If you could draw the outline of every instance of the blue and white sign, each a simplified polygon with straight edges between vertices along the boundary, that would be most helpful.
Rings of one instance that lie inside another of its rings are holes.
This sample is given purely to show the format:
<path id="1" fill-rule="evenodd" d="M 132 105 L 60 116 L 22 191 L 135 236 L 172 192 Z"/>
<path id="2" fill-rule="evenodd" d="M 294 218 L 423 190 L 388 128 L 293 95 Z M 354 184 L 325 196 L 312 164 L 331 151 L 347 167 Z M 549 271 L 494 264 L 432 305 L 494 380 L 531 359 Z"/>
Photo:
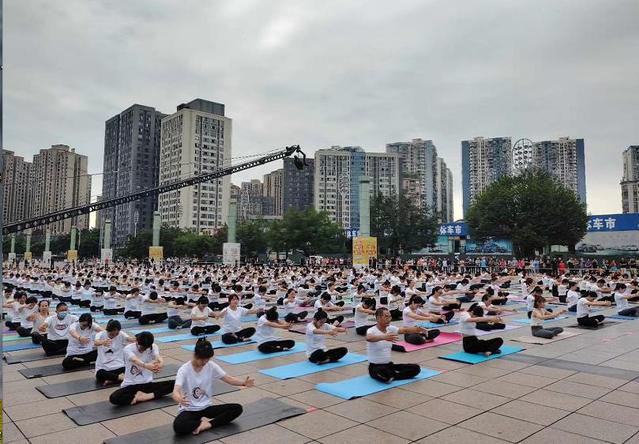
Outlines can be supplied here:
<path id="1" fill-rule="evenodd" d="M 439 230 L 439 236 L 468 236 L 469 232 L 467 223 L 461 222 L 463 223 L 453 223 L 441 224 Z"/>
<path id="2" fill-rule="evenodd" d="M 639 230 L 639 213 L 630 213 L 626 214 L 590 215 L 587 224 L 587 232 L 599 232 L 624 231 Z"/>

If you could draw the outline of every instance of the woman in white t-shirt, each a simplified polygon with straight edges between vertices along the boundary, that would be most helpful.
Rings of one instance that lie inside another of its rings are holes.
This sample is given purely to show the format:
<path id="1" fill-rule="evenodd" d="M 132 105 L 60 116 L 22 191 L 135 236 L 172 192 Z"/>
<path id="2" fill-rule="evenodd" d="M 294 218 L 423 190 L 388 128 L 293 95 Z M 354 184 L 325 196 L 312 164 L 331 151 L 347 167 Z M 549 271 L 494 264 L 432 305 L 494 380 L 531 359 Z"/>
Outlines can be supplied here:
<path id="1" fill-rule="evenodd" d="M 5 325 L 10 329 L 8 330 L 14 331 L 21 326 L 21 321 L 23 316 L 23 312 L 26 305 L 27 296 L 25 292 L 21 291 L 16 291 L 14 298 L 3 303 L 3 308 L 9 309 L 10 311 L 11 320 L 5 321 Z"/>
<path id="2" fill-rule="evenodd" d="M 403 319 L 402 324 L 405 327 L 415 327 L 418 322 L 430 322 L 434 323 L 439 320 L 443 320 L 443 316 L 428 313 L 421 310 L 425 301 L 419 295 L 415 295 L 410 298 L 409 305 L 404 308 L 402 315 Z M 436 329 L 426 330 L 426 333 L 413 333 L 405 334 L 404 337 L 405 342 L 416 345 L 421 345 L 427 342 L 431 342 L 440 334 L 440 330 Z"/>
<path id="3" fill-rule="evenodd" d="M 198 300 L 197 305 L 192 309 L 191 314 L 192 327 L 191 328 L 191 334 L 195 336 L 213 334 L 221 329 L 219 325 L 207 324 L 208 319 L 217 317 L 216 313 L 208 307 L 208 298 L 205 296 L 201 296 Z"/>
<path id="4" fill-rule="evenodd" d="M 35 316 L 38 310 L 37 304 L 38 302 L 37 297 L 33 296 L 29 296 L 26 300 L 25 305 L 19 307 L 18 310 L 20 310 L 20 326 L 16 330 L 19 336 L 24 337 L 29 337 L 31 334 L 33 328 Z"/>
<path id="5" fill-rule="evenodd" d="M 580 298 L 577 304 L 577 322 L 579 326 L 590 328 L 598 328 L 599 325 L 604 322 L 605 317 L 602 315 L 591 316 L 591 306 L 605 306 L 607 307 L 611 305 L 611 301 L 596 301 L 597 293 L 593 291 L 587 291 L 584 297 Z"/>
<path id="6" fill-rule="evenodd" d="M 369 322 L 369 316 L 375 314 L 374 307 L 375 309 L 375 300 L 372 298 L 364 297 L 358 305 L 356 306 L 355 311 L 354 318 L 356 334 L 363 336 L 365 336 L 368 329 L 374 326 L 376 324 Z"/>
<path id="7" fill-rule="evenodd" d="M 627 288 L 626 284 L 622 283 L 617 283 L 614 294 L 615 303 L 616 303 L 617 314 L 621 316 L 639 317 L 639 307 L 629 307 L 629 299 L 633 298 L 633 294 L 626 294 Z"/>
<path id="8" fill-rule="evenodd" d="M 254 380 L 247 376 L 244 380 L 229 376 L 217 363 L 211 362 L 214 352 L 211 342 L 201 337 L 196 343 L 193 358 L 188 362 L 182 365 L 178 370 L 172 395 L 173 399 L 179 406 L 178 415 L 174 418 L 173 429 L 177 435 L 198 434 L 206 430 L 219 427 L 229 423 L 242 414 L 243 410 L 241 404 L 226 404 L 212 405 L 215 389 L 214 385 L 216 380 L 220 380 L 228 384 L 245 388 L 254 386 Z"/>
<path id="9" fill-rule="evenodd" d="M 98 324 L 94 323 L 91 313 L 83 313 L 79 318 L 77 322 L 69 326 L 68 335 L 69 340 L 66 351 L 66 356 L 62 363 L 63 369 L 68 370 L 88 366 L 97 359 L 97 351 L 94 347 L 94 343 L 95 335 L 103 330 Z"/>
<path id="10" fill-rule="evenodd" d="M 122 297 L 117 291 L 116 286 L 111 286 L 108 291 L 104 296 L 104 301 L 103 314 L 109 316 L 113 316 L 124 313 L 125 307 L 119 307 L 118 302 Z"/>
<path id="11" fill-rule="evenodd" d="M 37 344 L 38 345 L 42 343 L 42 340 L 46 338 L 46 334 L 42 335 L 40 332 L 40 328 L 47 318 L 51 315 L 49 309 L 49 301 L 42 299 L 38 304 L 37 310 L 35 312 L 28 316 L 28 318 L 33 324 L 31 331 L 31 336 L 33 344 Z"/>
<path id="12" fill-rule="evenodd" d="M 393 343 L 399 341 L 399 334 L 422 334 L 426 333 L 426 329 L 419 327 L 398 327 L 390 325 L 392 318 L 388 308 L 381 307 L 376 310 L 376 325 L 368 329 L 366 336 L 367 346 L 367 353 L 369 364 L 369 374 L 372 378 L 385 383 L 390 383 L 395 380 L 410 379 L 418 375 L 422 368 L 417 364 L 396 364 L 391 361 L 391 352 Z"/>
<path id="13" fill-rule="evenodd" d="M 563 328 L 559 327 L 544 327 L 543 322 L 548 319 L 553 319 L 566 312 L 568 310 L 564 308 L 553 313 L 545 310 L 546 299 L 540 296 L 535 299 L 535 306 L 531 318 L 531 330 L 532 336 L 548 339 L 550 339 L 563 332 Z"/>
<path id="14" fill-rule="evenodd" d="M 233 344 L 250 341 L 251 336 L 255 335 L 256 329 L 252 327 L 242 328 L 241 319 L 244 316 L 257 313 L 257 309 L 249 309 L 239 306 L 240 298 L 238 294 L 234 293 L 228 296 L 229 306 L 223 309 L 217 316 L 223 318 L 223 322 L 221 330 L 222 335 L 221 339 L 224 344 Z"/>
<path id="15" fill-rule="evenodd" d="M 93 292 L 92 297 L 91 304 L 90 308 L 91 312 L 102 311 L 104 308 L 105 301 L 104 298 L 104 292 L 102 288 L 96 288 Z"/>
<path id="16" fill-rule="evenodd" d="M 283 299 L 281 307 L 285 322 L 292 323 L 302 322 L 308 314 L 308 311 L 294 312 L 299 306 L 297 299 L 297 291 L 292 288 L 287 290 L 285 298 Z"/>
<path id="17" fill-rule="evenodd" d="M 125 306 L 124 315 L 125 319 L 133 318 L 136 319 L 141 316 L 141 312 L 139 307 L 140 301 L 140 296 L 138 288 L 133 288 L 129 294 L 125 298 Z"/>
<path id="18" fill-rule="evenodd" d="M 126 406 L 158 399 L 169 394 L 173 391 L 175 380 L 153 382 L 153 375 L 160 372 L 164 364 L 158 348 L 154 341 L 154 335 L 148 331 L 144 331 L 136 335 L 136 343 L 127 345 L 123 350 L 125 371 L 121 387 L 110 395 L 110 402 L 115 405 Z"/>
<path id="19" fill-rule="evenodd" d="M 183 319 L 180 315 L 180 310 L 187 308 L 192 308 L 195 304 L 186 303 L 186 297 L 182 296 L 179 296 L 168 302 L 167 306 L 168 326 L 169 329 L 173 329 L 190 328 L 192 323 L 191 319 Z"/>
<path id="20" fill-rule="evenodd" d="M 503 323 L 501 317 L 497 316 L 484 316 L 483 308 L 474 302 L 465 312 L 460 312 L 460 330 L 463 337 L 462 340 L 463 349 L 466 353 L 477 354 L 483 354 L 487 356 L 500 353 L 500 349 L 504 342 L 502 338 L 493 338 L 486 340 L 481 340 L 477 338 L 475 324 L 480 323 Z"/>
<path id="21" fill-rule="evenodd" d="M 168 317 L 167 313 L 164 309 L 163 304 L 166 302 L 164 298 L 159 297 L 157 291 L 153 290 L 148 295 L 141 297 L 141 315 L 138 320 L 140 325 L 147 325 L 152 323 L 156 324 L 165 321 Z"/>
<path id="22" fill-rule="evenodd" d="M 320 297 L 314 304 L 314 308 L 321 309 L 326 312 L 338 312 L 343 310 L 344 301 L 339 301 L 336 303 L 331 302 L 331 296 L 328 292 L 324 292 Z M 336 326 L 340 324 L 344 321 L 344 316 L 339 315 L 334 318 L 329 318 L 327 322 Z"/>
<path id="23" fill-rule="evenodd" d="M 128 343 L 135 342 L 135 339 L 122 332 L 120 322 L 112 319 L 107 323 L 105 331 L 102 331 L 97 334 L 94 342 L 97 347 L 98 354 L 95 365 L 96 378 L 98 382 L 104 386 L 111 384 L 122 382 L 124 378 L 124 374 L 125 370 L 123 349 Z"/>
<path id="24" fill-rule="evenodd" d="M 325 335 L 335 336 L 340 333 L 345 333 L 346 329 L 342 327 L 337 327 L 328 323 L 328 314 L 320 309 L 315 314 L 313 320 L 308 323 L 306 330 L 306 344 L 307 348 L 306 353 L 310 362 L 317 364 L 325 364 L 331 362 L 337 362 L 348 353 L 347 347 L 340 347 L 332 349 L 328 349 L 325 344 Z"/>
<path id="25" fill-rule="evenodd" d="M 259 318 L 257 323 L 256 332 L 253 338 L 258 344 L 258 350 L 263 353 L 274 353 L 289 350 L 295 346 L 295 341 L 289 339 L 283 340 L 275 334 L 275 329 L 283 329 L 288 330 L 292 324 L 280 321 L 276 306 L 267 310 L 264 315 Z"/>

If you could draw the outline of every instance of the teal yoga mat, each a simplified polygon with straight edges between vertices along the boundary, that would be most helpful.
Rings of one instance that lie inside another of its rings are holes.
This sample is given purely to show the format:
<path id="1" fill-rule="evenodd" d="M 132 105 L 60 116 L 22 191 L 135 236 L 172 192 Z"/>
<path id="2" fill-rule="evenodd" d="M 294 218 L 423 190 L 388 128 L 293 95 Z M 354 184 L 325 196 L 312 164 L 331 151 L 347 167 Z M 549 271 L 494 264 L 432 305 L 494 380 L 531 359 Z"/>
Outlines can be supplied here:
<path id="1" fill-rule="evenodd" d="M 429 378 L 439 374 L 441 372 L 422 367 L 421 373 L 414 378 L 405 380 L 396 380 L 389 384 L 383 383 L 372 378 L 368 375 L 366 375 L 333 383 L 321 383 L 316 385 L 315 388 L 320 391 L 347 400 L 365 396 Z"/>
<path id="2" fill-rule="evenodd" d="M 287 379 L 299 377 L 315 373 L 329 370 L 353 364 L 364 362 L 367 360 L 366 356 L 353 353 L 349 353 L 337 362 L 324 364 L 320 365 L 312 363 L 307 360 L 295 363 L 267 369 L 260 370 L 259 372 L 266 375 L 280 379 Z"/>
<path id="3" fill-rule="evenodd" d="M 507 355 L 517 353 L 525 349 L 521 347 L 504 345 L 501 348 L 501 353 L 488 356 L 481 354 L 473 354 L 464 352 L 460 352 L 439 357 L 443 359 L 472 364 L 482 363 L 483 362 L 500 358 Z"/>
<path id="4" fill-rule="evenodd" d="M 294 347 L 288 351 L 272 353 L 263 353 L 257 350 L 222 356 L 218 357 L 218 360 L 231 364 L 238 364 L 284 356 L 305 351 L 306 347 L 306 343 L 296 343 Z"/>
<path id="5" fill-rule="evenodd" d="M 213 340 L 212 345 L 214 349 L 227 348 L 240 346 L 252 344 L 255 344 L 255 341 L 241 342 L 233 344 L 227 344 L 223 343 L 220 339 L 220 341 L 214 341 Z M 195 345 L 185 345 L 181 347 L 181 348 L 188 351 L 194 351 Z"/>

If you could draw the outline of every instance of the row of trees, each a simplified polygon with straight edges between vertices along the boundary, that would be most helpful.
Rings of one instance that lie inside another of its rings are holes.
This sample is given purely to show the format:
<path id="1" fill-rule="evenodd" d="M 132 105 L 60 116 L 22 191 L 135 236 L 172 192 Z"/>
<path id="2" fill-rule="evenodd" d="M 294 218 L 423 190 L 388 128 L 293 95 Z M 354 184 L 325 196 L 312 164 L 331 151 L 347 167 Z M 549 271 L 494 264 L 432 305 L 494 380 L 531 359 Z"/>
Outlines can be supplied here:
<path id="1" fill-rule="evenodd" d="M 76 241 L 78 246 L 78 254 L 82 257 L 94 257 L 100 255 L 100 247 L 99 242 L 100 234 L 98 229 L 86 229 L 80 231 L 78 238 Z M 50 245 L 50 251 L 55 255 L 65 255 L 70 246 L 70 233 L 51 236 Z M 45 243 L 45 237 L 44 233 L 37 231 L 32 235 L 31 244 L 31 251 L 34 257 L 40 257 L 44 251 Z M 22 233 L 16 235 L 15 246 L 16 253 L 23 253 L 26 248 L 26 236 Z M 3 236 L 3 254 L 10 253 L 10 247 L 11 243 L 10 236 Z"/>

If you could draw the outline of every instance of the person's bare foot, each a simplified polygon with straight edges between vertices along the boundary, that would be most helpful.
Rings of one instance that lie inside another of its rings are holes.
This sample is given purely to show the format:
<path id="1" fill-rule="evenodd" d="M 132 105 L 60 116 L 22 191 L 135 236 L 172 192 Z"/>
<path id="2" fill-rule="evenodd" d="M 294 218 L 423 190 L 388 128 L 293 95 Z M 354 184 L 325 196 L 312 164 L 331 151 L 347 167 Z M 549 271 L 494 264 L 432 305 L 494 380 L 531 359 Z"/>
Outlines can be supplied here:
<path id="1" fill-rule="evenodd" d="M 118 375 L 118 381 L 121 382 L 124 380 L 124 373 L 122 373 Z"/>
<path id="2" fill-rule="evenodd" d="M 212 426 L 210 422 L 210 419 L 203 417 L 201 420 L 200 424 L 193 432 L 194 436 L 204 431 L 208 430 L 212 428 Z"/>
<path id="3" fill-rule="evenodd" d="M 141 392 L 140 391 L 135 394 L 133 401 L 132 399 L 131 405 L 134 405 L 141 402 L 145 402 L 154 399 L 154 395 L 153 393 L 149 393 Z"/>

